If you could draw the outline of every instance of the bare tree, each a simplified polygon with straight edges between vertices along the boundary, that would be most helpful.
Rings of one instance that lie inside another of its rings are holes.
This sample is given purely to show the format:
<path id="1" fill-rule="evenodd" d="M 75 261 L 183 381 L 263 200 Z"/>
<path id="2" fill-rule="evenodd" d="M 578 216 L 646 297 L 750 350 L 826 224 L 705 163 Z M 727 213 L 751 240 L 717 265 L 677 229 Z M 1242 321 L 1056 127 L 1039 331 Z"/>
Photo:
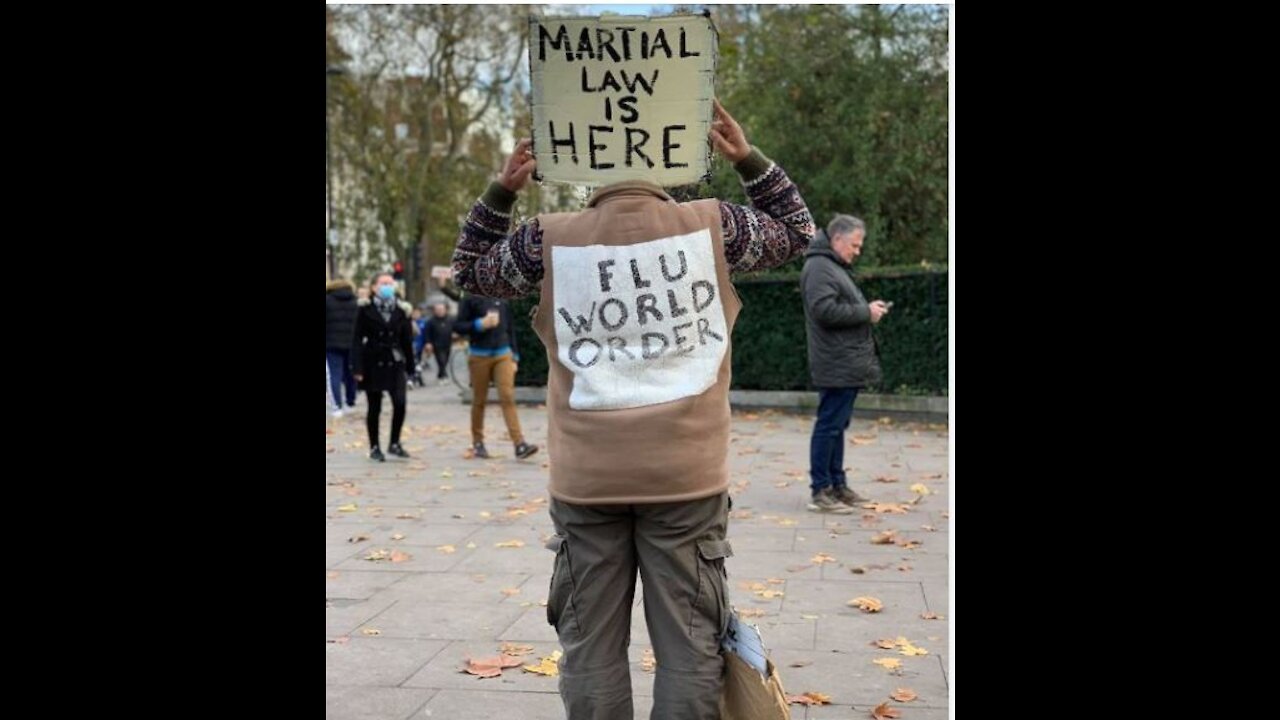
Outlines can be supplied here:
<path id="1" fill-rule="evenodd" d="M 423 245 L 424 268 L 433 261 L 444 262 L 451 253 L 460 215 L 465 212 L 485 178 L 499 166 L 502 129 L 510 127 L 513 96 L 520 91 L 517 79 L 524 70 L 528 7 L 459 5 L 366 5 L 333 7 L 334 27 L 339 46 L 348 56 L 348 74 L 335 84 L 334 109 L 339 119 L 334 139 L 336 154 L 353 197 L 344 198 L 345 220 L 372 223 L 379 229 L 382 247 L 374 249 L 374 262 L 385 261 L 386 256 L 409 260 L 414 245 Z M 417 296 L 423 289 L 424 271 L 409 285 Z"/>

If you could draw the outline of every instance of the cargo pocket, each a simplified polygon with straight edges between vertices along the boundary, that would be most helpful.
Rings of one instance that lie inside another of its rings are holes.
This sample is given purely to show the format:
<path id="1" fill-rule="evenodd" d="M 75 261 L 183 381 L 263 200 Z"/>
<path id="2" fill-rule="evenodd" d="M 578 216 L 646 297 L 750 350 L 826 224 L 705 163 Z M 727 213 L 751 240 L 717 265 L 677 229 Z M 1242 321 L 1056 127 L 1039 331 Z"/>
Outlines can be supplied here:
<path id="1" fill-rule="evenodd" d="M 691 615 L 689 632 L 692 637 L 699 627 L 699 619 L 702 618 L 714 628 L 717 642 L 722 639 L 728 627 L 731 612 L 727 589 L 727 572 L 724 565 L 725 559 L 733 556 L 731 544 L 726 540 L 703 540 L 697 542 L 699 587 Z"/>
<path id="2" fill-rule="evenodd" d="M 572 617 L 573 578 L 568 545 L 564 536 L 554 535 L 546 542 L 546 548 L 556 553 L 547 601 L 547 622 L 561 632 L 561 623 L 572 620 L 576 626 L 576 619 Z"/>

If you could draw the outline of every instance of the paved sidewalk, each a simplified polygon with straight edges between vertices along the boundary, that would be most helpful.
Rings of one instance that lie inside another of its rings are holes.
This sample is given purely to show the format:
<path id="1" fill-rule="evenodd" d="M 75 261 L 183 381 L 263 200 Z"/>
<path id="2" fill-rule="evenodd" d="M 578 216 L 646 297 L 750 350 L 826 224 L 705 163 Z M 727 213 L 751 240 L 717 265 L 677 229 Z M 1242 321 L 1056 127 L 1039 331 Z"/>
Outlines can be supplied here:
<path id="1" fill-rule="evenodd" d="M 516 461 L 496 405 L 487 412 L 489 461 L 468 460 L 469 413 L 452 384 L 410 391 L 404 444 L 412 460 L 368 461 L 363 394 L 355 411 L 338 420 L 326 415 L 326 690 L 328 719 L 556 720 L 564 717 L 554 678 L 510 668 L 494 679 L 459 673 L 466 658 L 496 656 L 503 641 L 531 645 L 530 664 L 560 648 L 546 618 L 545 603 L 553 558 L 542 544 L 553 528 L 546 511 L 546 410 L 520 405 L 519 414 L 528 440 L 544 448 L 527 461 Z M 902 720 L 944 720 L 948 706 L 948 440 L 945 426 L 855 420 L 846 454 L 853 489 L 885 505 L 842 517 L 806 512 L 809 417 L 767 412 L 735 412 L 731 453 L 734 507 L 728 532 L 735 554 L 727 563 L 734 606 L 753 613 L 789 694 L 816 692 L 831 696 L 829 706 L 791 706 L 793 718 L 866 718 L 883 701 L 900 710 Z M 638 591 L 633 611 L 632 676 L 637 720 L 649 717 L 653 679 L 641 660 L 650 648 Z M 866 613 L 846 603 L 856 597 L 874 597 L 884 605 L 879 613 Z M 909 688 L 919 696 L 912 703 L 888 700 L 896 688 Z M 390 403 L 384 400 L 381 443 L 388 445 Z M 893 671 L 872 662 L 880 657 L 898 660 L 902 668 Z M 895 531 L 888 544 L 872 544 L 884 531 Z M 365 560 L 381 549 L 396 560 Z M 922 497 L 909 488 L 919 482 L 931 493 Z M 876 640 L 908 641 L 882 650 Z"/>

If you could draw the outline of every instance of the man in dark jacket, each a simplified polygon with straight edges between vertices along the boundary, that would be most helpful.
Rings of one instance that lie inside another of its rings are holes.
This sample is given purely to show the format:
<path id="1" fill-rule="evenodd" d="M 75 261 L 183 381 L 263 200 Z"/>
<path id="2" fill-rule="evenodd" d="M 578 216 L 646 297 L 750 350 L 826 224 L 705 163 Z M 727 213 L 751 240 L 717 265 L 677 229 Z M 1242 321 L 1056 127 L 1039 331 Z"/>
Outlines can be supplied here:
<path id="1" fill-rule="evenodd" d="M 358 307 L 353 285 L 345 279 L 337 279 L 327 283 L 326 294 L 326 356 L 333 402 L 333 417 L 343 417 L 343 390 L 345 389 L 346 407 L 354 407 L 358 387 L 351 370 L 350 355 L 355 320 Z"/>
<path id="2" fill-rule="evenodd" d="M 471 418 L 474 458 L 490 458 L 484 444 L 484 417 L 489 385 L 492 380 L 497 387 L 505 421 L 518 458 L 523 459 L 537 452 L 538 446 L 525 443 L 515 406 L 514 382 L 519 360 L 519 351 L 509 303 L 499 299 L 469 294 L 460 299 L 458 315 L 453 328 L 456 333 L 471 335 L 468 364 L 473 391 Z"/>
<path id="3" fill-rule="evenodd" d="M 812 499 L 807 508 L 812 511 L 845 514 L 854 513 L 854 504 L 866 501 L 850 489 L 843 466 L 845 433 L 851 421 L 854 401 L 859 390 L 879 382 L 881 373 L 871 326 L 879 322 L 889 309 L 881 299 L 868 303 L 849 275 L 848 268 L 860 254 L 865 234 L 865 224 L 857 218 L 838 214 L 830 223 L 825 233 L 819 231 L 807 252 L 801 280 L 806 321 L 809 366 L 813 384 L 819 389 L 820 403 L 811 441 L 810 464 Z"/>
<path id="4" fill-rule="evenodd" d="M 436 303 L 432 309 L 432 316 L 427 318 L 424 328 L 425 351 L 429 354 L 433 354 L 437 362 L 438 368 L 437 380 L 443 383 L 447 376 L 447 370 L 451 352 L 454 320 L 447 315 L 447 306 L 443 303 Z"/>
<path id="5" fill-rule="evenodd" d="M 407 372 L 413 357 L 411 322 L 409 316 L 412 307 L 397 300 L 395 281 L 391 273 L 380 273 L 373 278 L 373 300 L 360 302 L 353 335 L 352 362 L 355 378 L 366 392 L 368 401 L 367 426 L 370 448 L 369 459 L 382 462 L 386 459 L 380 449 L 378 426 L 383 391 L 389 393 L 393 404 L 391 439 L 387 452 L 402 458 L 410 457 L 400 444 L 400 436 L 406 414 Z"/>

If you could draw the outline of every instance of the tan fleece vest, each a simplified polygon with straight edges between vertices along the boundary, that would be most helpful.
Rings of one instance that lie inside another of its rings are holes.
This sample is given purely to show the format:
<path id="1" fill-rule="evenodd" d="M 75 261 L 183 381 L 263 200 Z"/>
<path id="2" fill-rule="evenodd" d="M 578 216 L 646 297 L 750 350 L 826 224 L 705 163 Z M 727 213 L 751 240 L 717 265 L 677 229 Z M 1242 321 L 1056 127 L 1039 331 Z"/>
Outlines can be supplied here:
<path id="1" fill-rule="evenodd" d="M 656 503 L 697 499 L 721 493 L 728 488 L 730 341 L 741 304 L 730 280 L 724 253 L 719 204 L 715 199 L 677 205 L 655 184 L 630 180 L 597 190 L 583 212 L 542 215 L 544 279 L 533 326 L 547 349 L 549 369 L 547 390 L 550 493 L 561 501 L 584 504 Z"/>

